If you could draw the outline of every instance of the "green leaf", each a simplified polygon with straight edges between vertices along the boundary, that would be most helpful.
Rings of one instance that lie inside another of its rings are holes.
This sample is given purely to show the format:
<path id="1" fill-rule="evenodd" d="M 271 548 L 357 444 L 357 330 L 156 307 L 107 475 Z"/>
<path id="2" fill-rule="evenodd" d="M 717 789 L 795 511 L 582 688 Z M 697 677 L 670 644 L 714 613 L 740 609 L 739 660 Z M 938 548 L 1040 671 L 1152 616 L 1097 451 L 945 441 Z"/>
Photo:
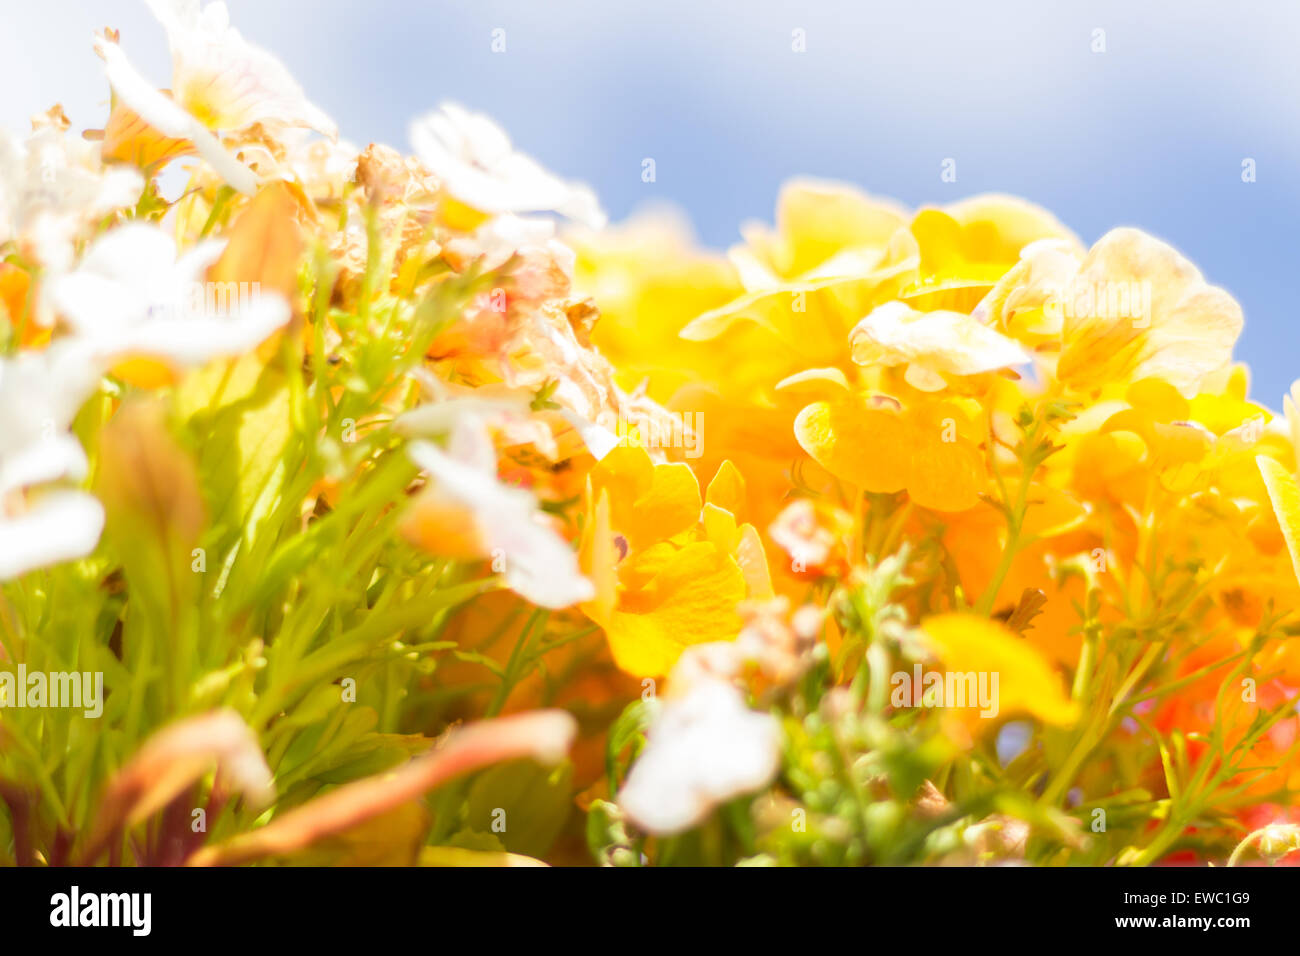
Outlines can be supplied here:
<path id="1" fill-rule="evenodd" d="M 471 787 L 467 799 L 467 827 L 482 833 L 491 833 L 499 838 L 505 850 L 539 858 L 550 849 L 572 810 L 572 765 L 566 762 L 554 768 L 544 767 L 530 760 L 516 760 L 494 767 L 479 775 Z"/>
<path id="2" fill-rule="evenodd" d="M 200 470 L 214 528 L 221 537 L 217 543 L 223 551 L 240 532 L 250 544 L 254 536 L 254 523 L 248 520 L 260 496 L 279 489 L 267 487 L 279 469 L 281 473 L 274 483 L 278 486 L 285 478 L 283 457 L 292 433 L 290 394 L 280 369 L 263 366 L 252 354 L 226 366 L 204 369 L 183 384 L 176 401 L 181 411 L 191 413 L 189 426 L 200 455 Z"/>
<path id="3" fill-rule="evenodd" d="M 616 792 L 627 769 L 645 744 L 644 733 L 657 713 L 658 703 L 653 697 L 648 700 L 638 700 L 628 705 L 610 729 L 607 737 L 606 760 L 606 769 L 611 793 Z M 630 746 L 632 750 L 624 759 L 623 753 Z"/>

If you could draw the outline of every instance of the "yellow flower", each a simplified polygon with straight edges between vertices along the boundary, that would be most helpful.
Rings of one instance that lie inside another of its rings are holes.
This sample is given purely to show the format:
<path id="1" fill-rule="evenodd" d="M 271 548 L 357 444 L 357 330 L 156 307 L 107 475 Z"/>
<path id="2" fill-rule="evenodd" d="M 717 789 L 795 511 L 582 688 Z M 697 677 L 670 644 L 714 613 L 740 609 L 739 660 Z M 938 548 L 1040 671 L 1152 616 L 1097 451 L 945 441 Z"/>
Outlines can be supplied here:
<path id="1" fill-rule="evenodd" d="M 1240 307 L 1225 290 L 1207 285 L 1199 271 L 1170 246 L 1133 228 L 1122 228 L 1109 231 L 1071 270 L 1068 252 L 1056 244 L 1038 243 L 981 305 L 981 318 L 1010 331 L 1022 330 L 1032 337 L 1059 325 L 1060 353 L 1055 372 L 1057 379 L 1071 389 L 1086 392 L 1154 376 L 1168 382 L 1189 398 L 1195 395 L 1205 377 L 1226 367 L 1243 321 Z"/>
<path id="2" fill-rule="evenodd" d="M 808 405 L 800 412 L 795 424 L 796 439 L 810 456 L 834 476 L 866 492 L 889 493 L 907 490 L 914 503 L 939 511 L 961 511 L 976 505 L 987 481 L 984 461 L 975 442 L 966 433 L 970 426 L 959 407 L 951 403 L 927 401 L 903 407 L 887 396 L 866 397 L 844 391 L 838 396 Z"/>
<path id="3" fill-rule="evenodd" d="M 905 214 L 902 209 L 839 184 L 800 180 L 785 185 L 778 200 L 775 234 L 754 226 L 745 230 L 747 244 L 731 250 L 730 257 L 747 292 L 733 301 L 695 319 L 682 330 L 682 337 L 692 341 L 714 341 L 738 323 L 752 323 L 769 333 L 771 355 L 790 369 L 773 377 L 772 382 L 801 366 L 835 364 L 846 359 L 847 333 L 855 321 L 896 292 L 902 282 L 911 281 L 918 263 L 916 241 L 904 230 Z"/>
<path id="4" fill-rule="evenodd" d="M 1034 242 L 1051 239 L 1072 248 L 1078 245 L 1077 239 L 1046 210 L 1013 197 L 990 194 L 973 197 L 942 209 L 924 209 L 917 213 L 909 227 L 919 252 L 919 270 L 915 281 L 903 289 L 898 298 L 923 311 L 943 309 L 969 312 L 1017 262 L 1023 248 Z"/>
<path id="5" fill-rule="evenodd" d="M 697 316 L 736 298 L 743 291 L 734 270 L 722 256 L 695 249 L 688 225 L 671 213 L 647 213 L 599 232 L 577 231 L 568 237 L 575 251 L 574 286 L 578 296 L 589 296 L 598 306 L 601 314 L 592 331 L 592 344 L 615 366 L 619 386 L 629 389 L 644 386 L 649 397 L 666 403 L 680 387 L 703 379 L 717 381 L 725 374 L 735 374 L 735 360 L 753 352 L 747 346 L 764 333 L 753 327 L 735 330 L 724 348 L 717 341 L 697 342 L 680 338 L 679 331 Z"/>
<path id="6" fill-rule="evenodd" d="M 695 476 L 684 463 L 654 463 L 643 447 L 623 444 L 609 452 L 590 473 L 588 521 L 582 547 L 582 565 L 597 589 L 595 598 L 581 606 L 585 613 L 605 630 L 616 664 L 635 676 L 656 677 L 667 674 L 687 645 L 736 639 L 742 625 L 736 606 L 745 599 L 773 596 L 763 547 L 754 526 L 736 520 L 745 496 L 744 482 L 730 462 L 722 465 L 702 500 Z"/>
<path id="7" fill-rule="evenodd" d="M 1258 450 L 1279 444 L 1276 437 L 1264 431 L 1273 416 L 1265 409 L 1230 391 L 1221 394 L 1203 393 L 1190 402 L 1172 385 L 1154 377 L 1131 384 L 1124 395 L 1127 406 L 1111 414 L 1102 424 L 1098 434 L 1111 435 L 1128 432 L 1139 437 L 1145 447 L 1144 464 L 1155 471 L 1162 485 L 1170 491 L 1187 493 L 1217 485 L 1256 499 L 1261 495 L 1252 459 Z"/>

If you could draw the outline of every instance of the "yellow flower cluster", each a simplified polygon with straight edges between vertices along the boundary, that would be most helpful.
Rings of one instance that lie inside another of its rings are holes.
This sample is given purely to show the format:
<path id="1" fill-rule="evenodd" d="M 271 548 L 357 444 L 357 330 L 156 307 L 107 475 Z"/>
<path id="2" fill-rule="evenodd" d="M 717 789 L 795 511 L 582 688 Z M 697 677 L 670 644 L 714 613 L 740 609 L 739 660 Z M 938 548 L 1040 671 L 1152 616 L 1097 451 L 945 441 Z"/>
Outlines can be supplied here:
<path id="1" fill-rule="evenodd" d="M 695 250 L 672 223 L 644 220 L 579 245 L 578 276 L 598 297 L 603 317 L 592 336 L 626 383 L 705 423 L 699 472 L 735 462 L 747 482 L 747 516 L 760 529 L 777 593 L 834 609 L 826 588 L 907 547 L 914 587 L 905 604 L 948 670 L 1000 673 L 1002 709 L 1068 727 L 1080 762 L 1102 751 L 1108 735 L 1132 733 L 1127 707 L 1152 734 L 1174 733 L 1184 760 L 1217 733 L 1234 740 L 1300 688 L 1294 645 L 1300 511 L 1296 477 L 1300 421 L 1291 395 L 1281 416 L 1247 398 L 1248 372 L 1231 358 L 1243 318 L 1238 304 L 1167 244 L 1134 229 L 1116 229 L 1087 249 L 1047 212 L 1009 196 L 986 196 L 911 213 L 845 185 L 799 180 L 782 189 L 773 230 L 750 228 L 725 261 Z M 1250 775 L 1249 791 L 1285 805 L 1298 779 L 1291 757 L 1296 719 L 1285 712 L 1247 747 L 1262 770 Z M 716 640 L 714 629 L 682 625 L 679 640 Z M 841 639 L 832 614 L 825 637 L 834 650 Z M 1150 769 L 1157 787 L 1175 785 L 1158 765 Z M 617 649 L 620 627 L 605 621 Z"/>

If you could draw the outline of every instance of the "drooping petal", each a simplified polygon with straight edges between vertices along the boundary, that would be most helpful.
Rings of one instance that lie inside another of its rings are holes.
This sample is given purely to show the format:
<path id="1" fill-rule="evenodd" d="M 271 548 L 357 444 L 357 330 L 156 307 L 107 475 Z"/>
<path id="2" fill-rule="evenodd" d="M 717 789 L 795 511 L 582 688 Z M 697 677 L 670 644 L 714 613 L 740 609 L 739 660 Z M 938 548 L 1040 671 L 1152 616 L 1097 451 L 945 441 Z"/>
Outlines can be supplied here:
<path id="1" fill-rule="evenodd" d="M 99 803 L 95 824 L 84 857 L 93 862 L 106 843 L 123 826 L 131 826 L 154 814 L 210 770 L 218 770 L 226 787 L 243 795 L 250 807 L 259 808 L 269 805 L 275 794 L 273 779 L 256 736 L 236 711 L 224 709 L 181 720 L 156 732 L 111 779 Z"/>
<path id="2" fill-rule="evenodd" d="M 450 732 L 441 744 L 390 773 L 351 782 L 274 818 L 267 826 L 233 838 L 221 844 L 199 850 L 186 861 L 191 866 L 235 865 L 265 858 L 287 856 L 323 838 L 337 834 L 413 800 L 454 777 L 494 763 L 517 758 L 531 758 L 544 763 L 557 763 L 569 751 L 577 724 L 566 711 L 544 710 L 481 721 Z"/>
<path id="3" fill-rule="evenodd" d="M 906 488 L 911 440 L 908 430 L 900 415 L 892 409 L 868 407 L 858 400 L 842 400 L 831 402 L 817 402 L 805 407 L 795 421 L 795 435 L 801 447 L 831 474 L 871 492 L 892 493 Z"/>

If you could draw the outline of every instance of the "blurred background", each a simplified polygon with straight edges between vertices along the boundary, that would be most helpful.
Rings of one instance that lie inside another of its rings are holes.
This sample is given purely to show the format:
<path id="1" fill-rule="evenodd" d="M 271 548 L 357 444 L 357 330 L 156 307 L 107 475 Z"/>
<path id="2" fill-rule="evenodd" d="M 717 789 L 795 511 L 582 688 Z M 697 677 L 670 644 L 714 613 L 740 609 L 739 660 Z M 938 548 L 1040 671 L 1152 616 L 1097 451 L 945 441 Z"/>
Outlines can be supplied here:
<path id="1" fill-rule="evenodd" d="M 1300 247 L 1300 57 L 1300 4 L 1288 2 L 1053 2 L 819 2 L 815 0 L 623 0 L 364 0 L 229 0 L 232 21 L 246 37 L 278 54 L 317 103 L 359 147 L 376 140 L 407 149 L 408 119 L 450 98 L 496 117 L 520 146 L 558 173 L 590 182 L 616 221 L 646 202 L 673 202 L 686 210 L 702 243 L 725 249 L 745 219 L 770 220 L 779 183 L 796 174 L 842 179 L 914 206 L 992 190 L 1010 192 L 1046 205 L 1089 244 L 1114 225 L 1136 225 L 1172 243 L 1243 304 L 1247 325 L 1236 354 L 1253 368 L 1252 397 L 1276 409 L 1300 366 L 1300 331 L 1294 306 Z M 29 114 L 61 101 L 77 129 L 101 124 L 109 94 L 90 39 L 95 28 L 116 27 L 134 64 L 163 87 L 171 73 L 163 31 L 139 0 L 3 0 L 0 35 L 0 126 L 24 130 Z M 640 178 L 645 157 L 656 160 L 656 182 Z M 940 179 L 944 160 L 955 160 L 956 182 Z M 1253 160 L 1255 182 L 1243 182 L 1244 161 Z"/>

